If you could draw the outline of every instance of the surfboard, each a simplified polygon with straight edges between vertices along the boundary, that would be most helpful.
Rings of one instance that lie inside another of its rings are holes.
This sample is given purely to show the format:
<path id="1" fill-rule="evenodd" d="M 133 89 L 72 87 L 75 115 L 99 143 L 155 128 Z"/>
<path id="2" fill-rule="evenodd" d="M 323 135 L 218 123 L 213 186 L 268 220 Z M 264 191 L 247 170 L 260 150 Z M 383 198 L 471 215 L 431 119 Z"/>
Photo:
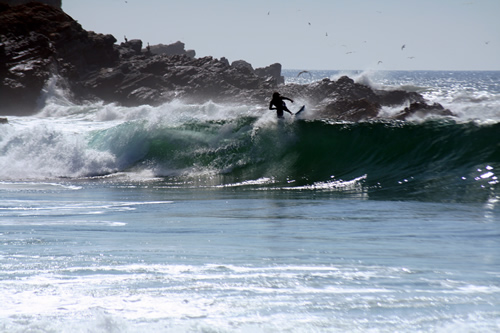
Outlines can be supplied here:
<path id="1" fill-rule="evenodd" d="M 293 115 L 297 116 L 301 114 L 301 111 L 302 113 L 305 109 L 305 105 L 304 105 Z"/>

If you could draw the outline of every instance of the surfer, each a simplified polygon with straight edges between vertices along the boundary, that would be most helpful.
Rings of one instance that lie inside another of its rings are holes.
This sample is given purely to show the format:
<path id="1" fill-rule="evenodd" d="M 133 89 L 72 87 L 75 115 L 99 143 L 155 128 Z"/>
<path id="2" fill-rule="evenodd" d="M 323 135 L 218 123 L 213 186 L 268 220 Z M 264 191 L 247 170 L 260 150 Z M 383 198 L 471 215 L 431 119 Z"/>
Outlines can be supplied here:
<path id="1" fill-rule="evenodd" d="M 276 110 L 277 112 L 277 117 L 279 118 L 283 118 L 283 111 L 285 111 L 293 115 L 293 113 L 288 109 L 286 105 L 285 100 L 291 101 L 293 103 L 295 102 L 291 99 L 287 97 L 281 96 L 278 92 L 274 92 L 269 107 L 270 110 Z"/>

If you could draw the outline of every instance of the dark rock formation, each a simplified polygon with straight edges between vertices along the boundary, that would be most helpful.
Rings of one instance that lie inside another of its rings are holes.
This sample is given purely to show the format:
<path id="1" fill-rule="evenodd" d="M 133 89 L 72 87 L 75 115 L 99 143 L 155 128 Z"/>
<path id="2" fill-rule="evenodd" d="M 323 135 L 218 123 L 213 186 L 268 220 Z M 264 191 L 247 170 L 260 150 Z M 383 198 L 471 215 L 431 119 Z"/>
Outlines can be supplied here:
<path id="1" fill-rule="evenodd" d="M 142 54 L 133 56 L 127 59 L 122 58 L 115 66 L 106 67 L 88 74 L 84 80 L 74 81 L 70 85 L 77 94 L 87 99 L 94 96 L 108 102 L 119 102 L 125 105 L 151 104 L 155 105 L 178 98 L 193 102 L 203 102 L 209 100 L 220 102 L 231 102 L 240 97 L 243 93 L 247 94 L 245 101 L 249 100 L 256 101 L 253 95 L 253 91 L 271 89 L 276 87 L 275 83 L 251 74 L 241 69 L 230 66 L 225 62 L 211 57 L 194 59 L 184 55 L 168 56 L 163 54 L 149 56 Z"/>
<path id="2" fill-rule="evenodd" d="M 97 98 L 109 102 L 117 102 L 126 105 L 157 104 L 177 98 L 198 102 L 209 100 L 224 102 L 237 100 L 245 102 L 254 101 L 263 101 L 267 92 L 277 87 L 278 81 L 269 76 L 262 77 L 255 74 L 251 66 L 229 65 L 226 59 L 217 60 L 211 57 L 196 59 L 185 54 L 179 55 L 155 54 L 142 51 L 143 43 L 139 40 L 130 40 L 115 46 L 116 39 L 110 35 L 104 35 L 86 31 L 75 21 L 59 9 L 38 3 L 12 7 L 4 6 L 0 12 L 0 34 L 2 38 L 0 57 L 4 66 L 0 68 L 5 77 L 0 88 L 0 95 L 3 101 L 0 112 L 4 114 L 28 114 L 37 111 L 37 99 L 44 84 L 51 75 L 59 75 L 67 82 L 76 100 L 81 100 Z"/>
<path id="3" fill-rule="evenodd" d="M 254 69 L 250 63 L 240 59 L 231 63 L 225 58 L 217 59 L 210 57 L 195 58 L 193 53 L 185 51 L 183 43 L 179 42 L 169 45 L 147 46 L 144 50 L 142 40 L 127 40 L 118 46 L 113 36 L 86 31 L 75 21 L 60 9 L 40 3 L 31 3 L 17 6 L 0 5 L 0 114 L 28 114 L 36 112 L 42 102 L 38 98 L 44 85 L 50 77 L 57 75 L 70 90 L 76 102 L 92 99 L 100 99 L 106 102 L 114 102 L 129 106 L 145 104 L 156 105 L 178 98 L 190 102 L 205 102 L 209 100 L 222 103 L 256 103 L 267 105 L 274 90 L 296 99 L 303 99 L 313 108 L 318 117 L 355 121 L 378 117 L 381 107 L 411 105 L 396 117 L 402 120 L 418 111 L 445 114 L 450 113 L 439 105 L 428 106 L 420 94 L 401 91 L 376 91 L 365 85 L 359 84 L 347 77 L 342 77 L 336 81 L 326 79 L 306 85 L 289 84 L 285 86 L 280 64 L 273 64 L 267 67 Z"/>
<path id="4" fill-rule="evenodd" d="M 179 41 L 176 42 L 168 45 L 160 44 L 149 46 L 148 44 L 148 48 L 142 51 L 148 51 L 155 55 L 159 54 L 172 55 L 185 55 L 191 58 L 195 58 L 196 54 L 197 53 L 193 50 L 185 50 L 185 44 Z"/>
<path id="5" fill-rule="evenodd" d="M 335 81 L 325 79 L 306 85 L 291 84 L 280 87 L 280 91 L 287 96 L 294 96 L 295 99 L 300 98 L 309 102 L 308 104 L 315 105 L 314 110 L 315 117 L 347 121 L 357 121 L 378 118 L 380 111 L 383 106 L 395 107 L 409 104 L 413 106 L 411 111 L 407 108 L 394 118 L 400 120 L 405 120 L 419 110 L 422 114 L 453 115 L 450 110 L 445 110 L 441 105 L 437 104 L 431 106 L 427 105 L 423 97 L 418 93 L 399 90 L 387 91 L 375 90 L 365 85 L 354 82 L 351 78 L 344 76 Z"/>
<path id="6" fill-rule="evenodd" d="M 7 4 L 12 6 L 17 5 L 26 4 L 26 3 L 35 1 L 56 7 L 61 8 L 62 4 L 62 0 L 0 0 L 0 4 Z"/>
<path id="7" fill-rule="evenodd" d="M 282 84 L 286 83 L 284 78 L 281 74 L 282 67 L 280 63 L 275 63 L 273 64 L 263 68 L 256 68 L 254 73 L 260 77 L 270 78 L 275 79 L 277 84 Z"/>
<path id="8" fill-rule="evenodd" d="M 61 10 L 55 7 L 35 2 L 17 6 L 0 5 L 0 56 L 1 60 L 0 73 L 0 98 L 2 102 L 0 114 L 29 114 L 35 112 L 37 108 L 38 98 L 45 83 L 51 76 L 57 73 L 71 80 L 78 80 L 92 70 L 97 70 L 104 65 L 114 63 L 118 60 L 118 53 L 114 48 L 115 38 L 110 35 L 103 35 L 85 31 L 79 24 Z"/>
<path id="9" fill-rule="evenodd" d="M 455 116 L 450 110 L 446 109 L 440 104 L 436 103 L 429 105 L 424 102 L 415 102 L 410 104 L 410 106 L 405 108 L 402 112 L 396 115 L 395 119 L 401 120 L 405 120 L 413 116 L 425 116 L 430 114 L 440 116 Z"/>

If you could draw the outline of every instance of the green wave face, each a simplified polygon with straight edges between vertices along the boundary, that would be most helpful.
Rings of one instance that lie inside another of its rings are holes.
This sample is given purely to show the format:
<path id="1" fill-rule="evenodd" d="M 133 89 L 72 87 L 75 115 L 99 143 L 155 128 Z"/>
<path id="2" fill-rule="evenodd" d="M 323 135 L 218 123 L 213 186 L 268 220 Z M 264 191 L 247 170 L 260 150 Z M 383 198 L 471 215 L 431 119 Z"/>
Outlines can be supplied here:
<path id="1" fill-rule="evenodd" d="M 124 123 L 113 128 L 94 133 L 90 141 L 91 148 L 112 152 L 118 158 L 120 167 L 124 170 L 135 171 L 147 169 L 166 180 L 201 186 L 234 186 L 241 185 L 262 189 L 301 190 L 314 190 L 344 192 L 363 192 L 371 197 L 395 200 L 484 201 L 496 195 L 498 184 L 497 171 L 500 167 L 500 124 L 480 125 L 473 123 L 459 123 L 443 120 L 419 123 L 383 122 L 340 123 L 320 121 L 273 122 L 260 125 L 258 118 L 244 117 L 238 119 L 205 121 L 193 120 L 172 125 L 164 124 L 151 124 L 146 121 Z"/>

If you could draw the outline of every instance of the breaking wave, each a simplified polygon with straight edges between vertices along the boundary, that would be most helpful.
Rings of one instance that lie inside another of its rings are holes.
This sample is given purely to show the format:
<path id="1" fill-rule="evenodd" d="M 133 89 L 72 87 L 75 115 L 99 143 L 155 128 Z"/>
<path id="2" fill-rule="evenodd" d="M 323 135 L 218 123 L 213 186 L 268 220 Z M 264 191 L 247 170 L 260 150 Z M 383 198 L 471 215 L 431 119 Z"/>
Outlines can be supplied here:
<path id="1" fill-rule="evenodd" d="M 214 188 L 234 188 L 297 191 L 324 191 L 396 200 L 481 201 L 498 200 L 498 170 L 500 166 L 500 99 L 497 86 L 492 86 L 498 72 L 482 73 L 481 80 L 471 78 L 475 73 L 436 73 L 402 72 L 395 78 L 387 74 L 359 72 L 355 79 L 367 84 L 384 86 L 413 85 L 415 90 L 425 90 L 424 96 L 431 102 L 437 101 L 453 110 L 459 117 L 453 119 L 445 118 L 415 119 L 409 122 L 389 121 L 370 121 L 358 123 L 336 122 L 308 117 L 309 120 L 276 120 L 274 113 L 261 106 L 250 105 L 186 104 L 176 101 L 159 106 L 124 107 L 113 104 L 91 103 L 75 105 L 56 84 L 49 84 L 45 92 L 45 107 L 38 115 L 29 117 L 9 117 L 9 124 L 0 126 L 0 181 L 18 181 L 101 178 L 134 181 L 147 179 L 162 182 L 166 186 L 192 186 Z M 333 76 L 343 74 L 331 72 L 313 72 L 308 77 L 313 80 L 325 75 Z M 389 116 L 397 110 L 383 109 L 382 114 Z M 285 73 L 289 79 L 297 76 L 292 73 Z"/>
<path id="2" fill-rule="evenodd" d="M 497 171 L 500 167 L 500 123 L 484 124 L 437 119 L 418 122 L 377 121 L 354 123 L 344 123 L 321 120 L 276 120 L 273 113 L 252 106 L 188 105 L 173 103 L 157 108 L 145 107 L 123 109 L 117 106 L 89 105 L 78 107 L 65 107 L 69 114 L 15 119 L 2 128 L 0 139 L 0 180 L 56 179 L 60 178 L 77 179 L 95 177 L 125 175 L 144 175 L 182 186 L 231 187 L 267 189 L 328 191 L 344 193 L 360 193 L 374 197 L 400 198 L 421 200 L 484 201 L 496 195 L 498 184 Z"/>

